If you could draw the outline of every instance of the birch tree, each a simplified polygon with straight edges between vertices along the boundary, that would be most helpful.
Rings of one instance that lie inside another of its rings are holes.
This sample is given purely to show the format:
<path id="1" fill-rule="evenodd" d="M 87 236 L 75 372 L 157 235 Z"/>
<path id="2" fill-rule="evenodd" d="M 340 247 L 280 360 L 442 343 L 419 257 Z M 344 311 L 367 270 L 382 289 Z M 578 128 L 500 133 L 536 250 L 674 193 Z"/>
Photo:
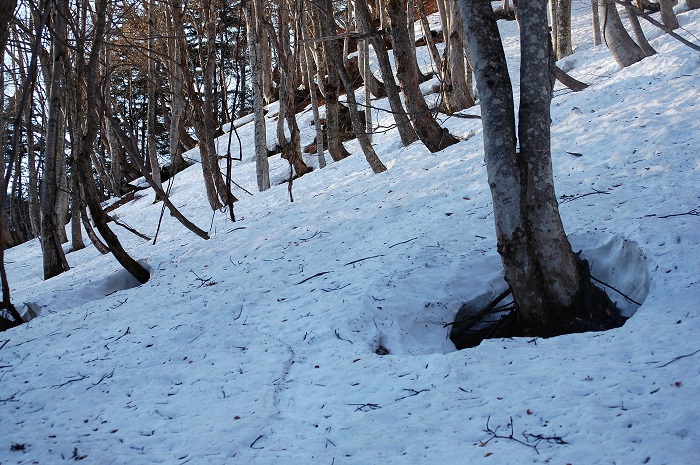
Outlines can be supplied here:
<path id="1" fill-rule="evenodd" d="M 506 278 L 516 303 L 518 322 L 524 335 L 549 336 L 583 330 L 586 325 L 577 325 L 578 319 L 589 320 L 586 310 L 590 308 L 590 281 L 587 264 L 574 253 L 563 228 L 554 188 L 550 149 L 550 107 L 554 82 L 554 54 L 549 41 L 546 4 L 538 0 L 519 0 L 521 62 L 520 77 L 520 105 L 516 135 L 514 100 L 504 52 L 492 8 L 488 0 L 460 0 L 460 8 L 470 52 L 474 58 L 474 69 L 480 98 L 488 181 L 492 194 L 497 240 Z"/>

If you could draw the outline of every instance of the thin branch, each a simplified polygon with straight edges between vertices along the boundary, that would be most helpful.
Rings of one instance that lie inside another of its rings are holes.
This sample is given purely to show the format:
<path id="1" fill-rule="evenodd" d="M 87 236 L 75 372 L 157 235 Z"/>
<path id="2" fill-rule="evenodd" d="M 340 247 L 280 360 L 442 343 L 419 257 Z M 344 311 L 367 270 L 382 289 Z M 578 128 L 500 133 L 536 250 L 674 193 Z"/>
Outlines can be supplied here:
<path id="1" fill-rule="evenodd" d="M 363 258 L 352 261 L 345 264 L 345 266 L 353 264 L 366 260 L 374 258 L 382 257 L 386 255 L 387 254 L 378 254 L 380 255 L 376 255 Z"/>
<path id="2" fill-rule="evenodd" d="M 656 20 L 636 7 L 632 5 L 631 1 L 615 0 L 618 4 L 622 5 L 627 8 L 631 11 L 636 15 L 646 20 L 657 27 L 661 29 L 682 43 L 691 48 L 697 51 L 700 51 L 700 46 L 697 45 L 689 41 L 673 31 L 672 29 L 666 26 L 662 23 Z"/>
<path id="3" fill-rule="evenodd" d="M 130 226 L 123 222 L 122 222 L 115 217 L 111 216 L 112 221 L 119 226 L 140 237 L 146 240 L 152 240 L 152 238 L 142 233 Z"/>
<path id="4" fill-rule="evenodd" d="M 590 278 L 594 281 L 618 293 L 619 294 L 629 302 L 639 306 L 643 305 L 642 304 L 634 300 L 621 291 L 609 284 L 605 282 L 598 279 L 591 275 Z"/>
<path id="5" fill-rule="evenodd" d="M 298 285 L 317 277 L 331 272 L 329 271 L 323 271 L 325 272 L 320 272 L 313 275 L 309 277 L 304 279 L 296 284 Z"/>

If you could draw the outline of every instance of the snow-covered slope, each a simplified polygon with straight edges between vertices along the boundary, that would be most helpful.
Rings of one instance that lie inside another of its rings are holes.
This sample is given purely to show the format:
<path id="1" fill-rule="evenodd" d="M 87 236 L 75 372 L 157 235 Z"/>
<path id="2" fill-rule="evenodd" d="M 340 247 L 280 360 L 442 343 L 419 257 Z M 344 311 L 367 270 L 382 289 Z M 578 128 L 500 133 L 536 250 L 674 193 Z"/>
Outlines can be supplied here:
<path id="1" fill-rule="evenodd" d="M 208 209 L 197 164 L 176 177 L 172 190 L 173 202 L 193 221 L 213 234 L 209 242 L 199 239 L 166 213 L 156 246 L 117 227 L 127 251 L 150 264 L 152 280 L 134 288 L 111 256 L 100 256 L 92 246 L 68 255 L 72 270 L 48 281 L 41 281 L 41 257 L 37 240 L 7 251 L 7 265 L 14 303 L 33 302 L 42 307 L 39 318 L 0 335 L 0 463 L 53 464 L 79 459 L 96 464 L 440 464 L 445 463 L 700 464 L 700 318 L 700 190 L 700 54 L 649 28 L 657 55 L 620 71 L 605 48 L 590 46 L 587 2 L 575 1 L 576 53 L 565 60 L 572 75 L 593 85 L 579 94 L 558 88 L 553 104 L 553 160 L 564 225 L 594 265 L 594 273 L 643 305 L 625 304 L 632 318 L 620 329 L 546 339 L 488 340 L 472 350 L 454 351 L 443 323 L 450 323 L 461 304 L 503 290 L 478 120 L 449 118 L 443 124 L 465 141 L 433 155 L 418 143 L 403 149 L 394 131 L 375 135 L 376 150 L 390 171 L 374 176 L 355 142 L 346 144 L 354 156 L 294 181 L 294 203 L 290 203 L 286 184 L 252 196 L 237 190 L 236 223 Z M 154 235 L 161 207 L 150 193 L 116 210 L 121 220 L 145 234 Z M 251 123 L 238 128 L 245 143 L 243 161 L 234 167 L 234 180 L 255 192 Z M 515 23 L 501 23 L 512 68 L 517 71 Z M 700 35 L 700 10 L 679 14 L 685 36 Z M 285 161 L 271 158 L 272 178 L 281 181 L 289 172 Z M 309 110 L 300 119 L 308 141 L 313 137 Z"/>

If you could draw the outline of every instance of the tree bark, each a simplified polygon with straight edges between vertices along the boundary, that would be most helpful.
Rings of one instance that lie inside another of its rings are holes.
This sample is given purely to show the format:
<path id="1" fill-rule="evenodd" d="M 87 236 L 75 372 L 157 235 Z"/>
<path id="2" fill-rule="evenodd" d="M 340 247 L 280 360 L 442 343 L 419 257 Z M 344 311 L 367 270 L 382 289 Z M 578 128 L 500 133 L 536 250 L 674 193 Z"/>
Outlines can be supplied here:
<path id="1" fill-rule="evenodd" d="M 572 5 L 571 0 L 549 0 L 556 4 L 556 23 L 553 19 L 553 28 L 556 34 L 556 58 L 559 60 L 573 53 L 571 33 L 571 9 Z"/>
<path id="2" fill-rule="evenodd" d="M 382 38 L 378 37 L 376 27 L 374 27 L 370 19 L 369 11 L 365 2 L 356 2 L 356 16 L 359 30 L 363 34 L 368 34 L 370 38 L 370 42 L 375 52 L 386 91 L 387 97 L 400 138 L 405 147 L 416 141 L 418 138 L 408 117 L 401 101 L 400 90 L 396 84 L 388 53 L 387 47 Z"/>
<path id="3" fill-rule="evenodd" d="M 674 4 L 674 0 L 659 0 L 660 9 L 660 13 L 663 24 L 667 27 L 672 30 L 680 28 L 677 17 L 673 9 Z"/>
<path id="4" fill-rule="evenodd" d="M 619 16 L 615 2 L 615 0 L 599 0 L 600 15 L 603 22 L 603 35 L 606 43 L 614 58 L 620 67 L 626 67 L 638 62 L 645 58 L 645 54 L 638 45 L 634 42 L 625 29 Z"/>
<path id="5" fill-rule="evenodd" d="M 525 334 L 551 335 L 559 330 L 561 322 L 567 320 L 580 303 L 582 282 L 578 264 L 562 226 L 554 190 L 550 151 L 550 105 L 554 80 L 553 69 L 555 59 L 549 40 L 546 5 L 538 0 L 521 0 L 518 7 L 521 26 L 521 85 L 518 135 L 520 140 L 520 154 L 516 150 L 515 119 L 512 90 L 499 33 L 490 3 L 486 0 L 460 0 L 460 7 L 470 52 L 474 58 L 474 70 L 481 99 L 485 157 L 489 184 L 492 193 L 498 248 L 504 266 L 505 276 L 512 290 L 520 322 Z"/>
<path id="6" fill-rule="evenodd" d="M 420 139 L 431 152 L 435 153 L 459 141 L 447 131 L 440 127 L 432 116 L 419 87 L 419 78 L 416 74 L 416 67 L 412 62 L 412 57 L 407 27 L 406 6 L 404 0 L 389 0 L 386 5 L 391 25 L 391 35 L 395 61 L 397 65 L 397 76 L 401 86 L 408 111 L 415 130 Z"/>
<path id="7" fill-rule="evenodd" d="M 346 95 L 352 126 L 365 157 L 374 173 L 379 173 L 387 170 L 376 154 L 359 116 L 353 85 L 342 60 L 341 53 L 336 38 L 335 23 L 332 13 L 332 0 L 319 0 L 322 4 L 322 29 L 324 33 L 324 37 L 329 39 L 326 43 L 327 55 L 330 67 L 337 69 L 346 91 Z"/>
<path id="8" fill-rule="evenodd" d="M 49 92 L 48 124 L 46 130 L 46 144 L 44 154 L 44 174 L 41 186 L 41 211 L 42 215 L 41 224 L 41 243 L 42 247 L 44 280 L 50 279 L 69 269 L 64 252 L 61 246 L 62 242 L 58 232 L 59 227 L 63 226 L 62 219 L 58 217 L 58 208 L 59 170 L 57 166 L 59 158 L 58 151 L 61 146 L 60 141 L 65 138 L 65 127 L 61 124 L 66 120 L 60 116 L 63 111 L 61 107 L 62 102 L 61 95 L 64 91 L 61 85 L 64 78 L 64 61 L 63 44 L 66 39 L 66 25 L 65 16 L 67 9 L 66 4 L 58 4 L 59 11 L 55 11 L 53 15 L 53 23 L 54 35 L 52 57 L 51 85 Z"/>
<path id="9" fill-rule="evenodd" d="M 259 191 L 264 191 L 270 188 L 269 168 L 268 159 L 265 120 L 263 103 L 264 95 L 263 67 L 262 51 L 259 43 L 263 40 L 262 29 L 258 24 L 257 17 L 260 7 L 260 0 L 253 0 L 246 3 L 245 12 L 249 50 L 250 67 L 252 76 L 254 123 L 254 136 L 257 182 Z"/>
<path id="10" fill-rule="evenodd" d="M 654 55 L 656 52 L 652 46 L 649 43 L 644 34 L 639 20 L 636 15 L 629 6 L 625 6 L 625 11 L 628 17 L 631 26 L 637 40 L 637 43 L 647 57 Z"/>

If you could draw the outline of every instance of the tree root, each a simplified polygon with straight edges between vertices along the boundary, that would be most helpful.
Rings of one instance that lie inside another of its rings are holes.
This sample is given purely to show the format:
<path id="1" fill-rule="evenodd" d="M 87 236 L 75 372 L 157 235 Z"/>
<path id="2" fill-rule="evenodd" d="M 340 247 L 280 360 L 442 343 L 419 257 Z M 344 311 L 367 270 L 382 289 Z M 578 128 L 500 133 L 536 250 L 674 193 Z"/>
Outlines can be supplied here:
<path id="1" fill-rule="evenodd" d="M 451 326 L 450 338 L 458 350 L 477 346 L 485 339 L 522 337 L 526 335 L 520 321 L 517 305 L 512 301 L 502 304 L 511 293 L 511 289 L 506 289 L 482 308 L 475 311 L 465 304 L 458 313 L 459 319 L 445 325 L 445 327 Z M 539 336 L 544 337 L 550 337 L 567 334 L 595 331 L 604 331 L 622 326 L 627 319 L 622 315 L 617 307 L 603 290 L 595 285 L 590 275 L 588 264 L 585 260 L 580 260 L 580 265 L 582 269 L 582 303 L 577 311 L 571 317 L 557 322 L 555 327 L 549 327 L 547 333 Z"/>

